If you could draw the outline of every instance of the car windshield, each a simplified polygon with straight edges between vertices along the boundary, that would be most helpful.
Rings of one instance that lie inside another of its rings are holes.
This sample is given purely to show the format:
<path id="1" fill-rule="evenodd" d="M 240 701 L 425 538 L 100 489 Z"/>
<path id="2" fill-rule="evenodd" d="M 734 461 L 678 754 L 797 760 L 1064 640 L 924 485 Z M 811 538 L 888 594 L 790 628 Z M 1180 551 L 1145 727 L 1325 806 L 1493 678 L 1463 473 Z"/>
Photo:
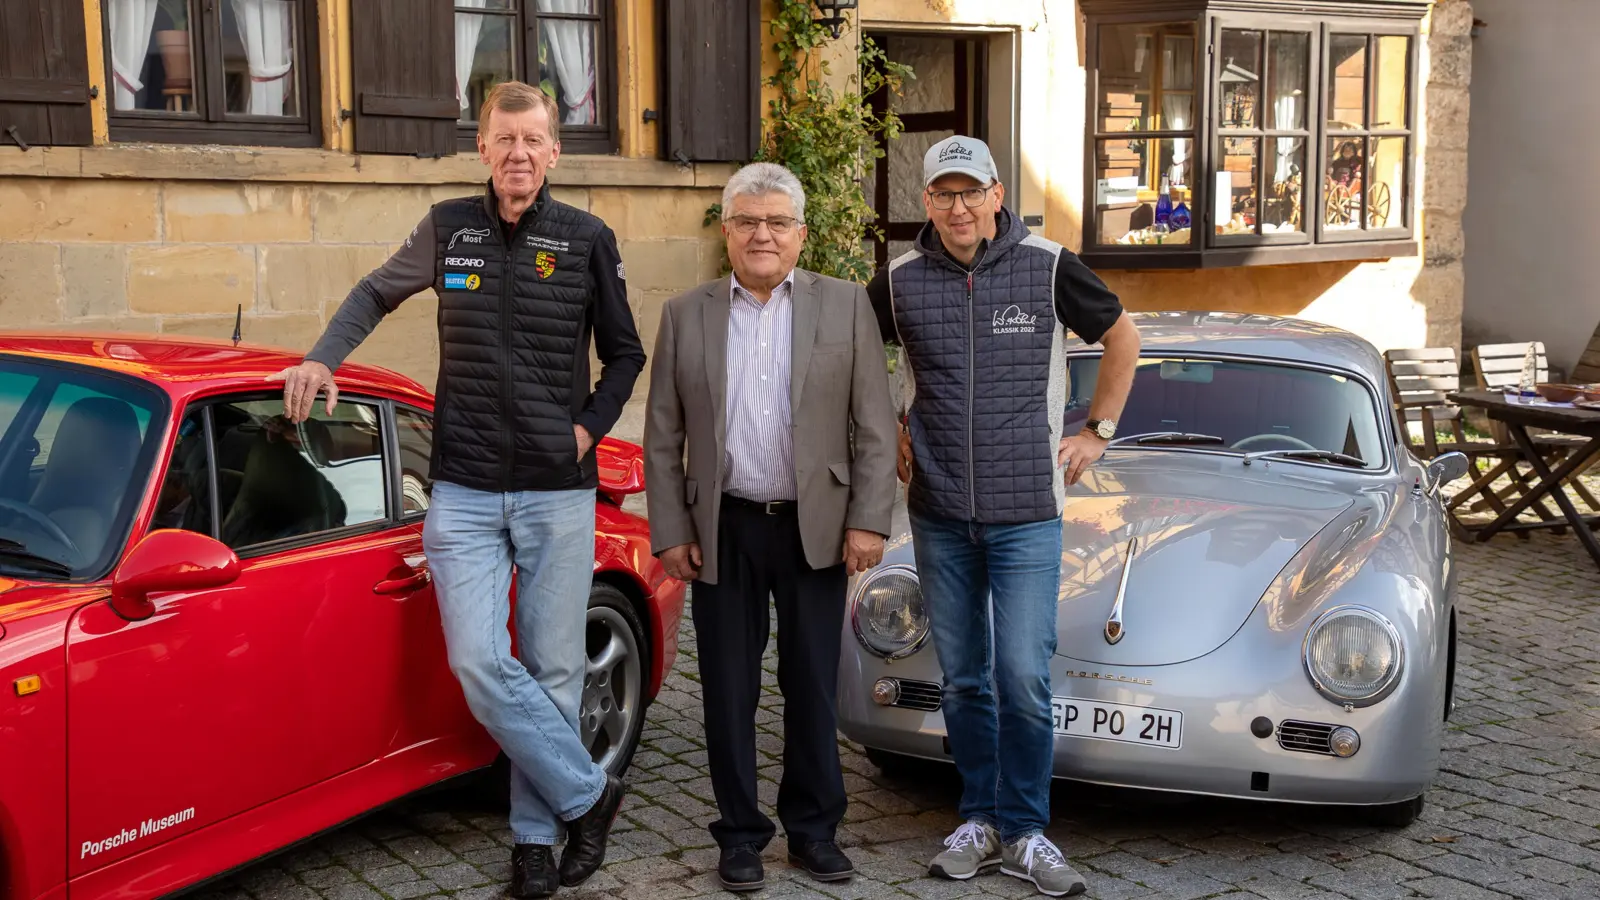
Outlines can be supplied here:
<path id="1" fill-rule="evenodd" d="M 1306 461 L 1375 468 L 1384 465 L 1374 394 L 1361 382 L 1335 373 L 1264 361 L 1228 361 L 1180 357 L 1140 357 L 1124 413 L 1118 419 L 1116 440 L 1124 447 L 1189 448 L 1236 453 L 1283 451 Z M 1080 357 L 1071 361 L 1065 433 L 1076 432 L 1087 419 L 1101 361 L 1096 357 Z"/>
<path id="2" fill-rule="evenodd" d="M 116 558 L 147 479 L 165 403 L 164 396 L 145 384 L 82 367 L 44 363 L 0 356 L 0 574 L 43 580 L 80 580 L 100 577 Z"/>

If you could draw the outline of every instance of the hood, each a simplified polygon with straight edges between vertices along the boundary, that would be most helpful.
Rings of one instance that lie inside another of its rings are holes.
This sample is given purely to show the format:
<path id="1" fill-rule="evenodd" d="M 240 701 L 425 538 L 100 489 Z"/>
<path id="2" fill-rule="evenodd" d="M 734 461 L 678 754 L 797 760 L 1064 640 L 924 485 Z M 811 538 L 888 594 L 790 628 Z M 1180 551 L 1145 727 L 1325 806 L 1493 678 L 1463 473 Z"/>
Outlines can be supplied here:
<path id="1" fill-rule="evenodd" d="M 991 264 L 1005 253 L 1022 242 L 1031 232 L 1019 217 L 1012 215 L 1008 209 L 1001 207 L 997 214 L 996 237 L 986 242 L 977 262 L 977 268 L 981 269 Z M 931 220 L 926 220 L 921 228 L 914 242 L 916 249 L 933 262 L 957 269 L 962 268 L 946 255 L 941 238 Z"/>
<path id="2" fill-rule="evenodd" d="M 1144 666 L 1173 664 L 1203 656 L 1229 640 L 1299 552 L 1353 505 L 1356 494 L 1348 485 L 1289 475 L 1285 467 L 1244 469 L 1237 460 L 1140 452 L 1103 460 L 1068 497 L 1063 517 L 1062 574 L 1058 612 L 1058 655 L 1100 665 Z M 1122 599 L 1120 635 L 1115 643 L 1108 640 L 1108 624 L 1121 589 Z"/>

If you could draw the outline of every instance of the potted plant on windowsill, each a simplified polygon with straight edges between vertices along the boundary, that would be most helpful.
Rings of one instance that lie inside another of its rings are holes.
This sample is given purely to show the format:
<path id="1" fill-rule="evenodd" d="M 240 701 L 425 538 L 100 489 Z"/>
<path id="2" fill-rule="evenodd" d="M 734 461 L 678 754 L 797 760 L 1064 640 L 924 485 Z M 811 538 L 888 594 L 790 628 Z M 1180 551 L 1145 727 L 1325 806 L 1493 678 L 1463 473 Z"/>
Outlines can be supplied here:
<path id="1" fill-rule="evenodd" d="M 159 8 L 171 22 L 172 28 L 155 30 L 154 38 L 161 57 L 165 75 L 165 93 L 169 96 L 181 94 L 186 96 L 192 93 L 191 44 L 189 29 L 189 0 L 160 0 Z"/>

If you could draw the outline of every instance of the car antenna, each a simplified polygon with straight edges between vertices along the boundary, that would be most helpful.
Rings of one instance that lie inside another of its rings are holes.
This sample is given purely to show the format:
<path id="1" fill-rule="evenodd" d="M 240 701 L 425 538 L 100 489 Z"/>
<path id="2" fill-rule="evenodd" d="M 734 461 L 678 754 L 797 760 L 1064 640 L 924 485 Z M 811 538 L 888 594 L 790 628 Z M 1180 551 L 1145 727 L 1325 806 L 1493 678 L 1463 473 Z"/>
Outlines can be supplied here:
<path id="1" fill-rule="evenodd" d="M 232 336 L 233 345 L 236 347 L 241 338 L 242 310 L 242 303 L 239 303 L 236 312 L 236 317 L 234 330 Z"/>

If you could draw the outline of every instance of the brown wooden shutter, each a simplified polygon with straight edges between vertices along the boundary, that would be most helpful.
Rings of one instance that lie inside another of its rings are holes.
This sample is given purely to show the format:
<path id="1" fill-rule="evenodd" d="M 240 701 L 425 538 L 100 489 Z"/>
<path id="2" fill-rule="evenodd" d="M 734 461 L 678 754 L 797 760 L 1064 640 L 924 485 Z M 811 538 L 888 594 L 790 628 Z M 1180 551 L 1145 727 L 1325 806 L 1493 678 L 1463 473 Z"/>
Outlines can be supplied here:
<path id="1" fill-rule="evenodd" d="M 760 141 L 760 17 L 758 0 L 664 0 L 661 22 L 663 73 L 663 128 L 666 158 L 683 161 L 747 161 L 755 155 Z"/>
<path id="2" fill-rule="evenodd" d="M 361 0 L 351 4 L 352 51 L 355 127 L 355 150 L 359 152 L 432 156 L 454 155 L 459 104 L 455 97 L 453 4 L 442 0 Z"/>
<path id="3" fill-rule="evenodd" d="M 0 145 L 16 146 L 18 139 L 28 145 L 87 145 L 92 143 L 92 134 L 84 4 L 65 0 L 5 0 L 0 3 Z"/>

